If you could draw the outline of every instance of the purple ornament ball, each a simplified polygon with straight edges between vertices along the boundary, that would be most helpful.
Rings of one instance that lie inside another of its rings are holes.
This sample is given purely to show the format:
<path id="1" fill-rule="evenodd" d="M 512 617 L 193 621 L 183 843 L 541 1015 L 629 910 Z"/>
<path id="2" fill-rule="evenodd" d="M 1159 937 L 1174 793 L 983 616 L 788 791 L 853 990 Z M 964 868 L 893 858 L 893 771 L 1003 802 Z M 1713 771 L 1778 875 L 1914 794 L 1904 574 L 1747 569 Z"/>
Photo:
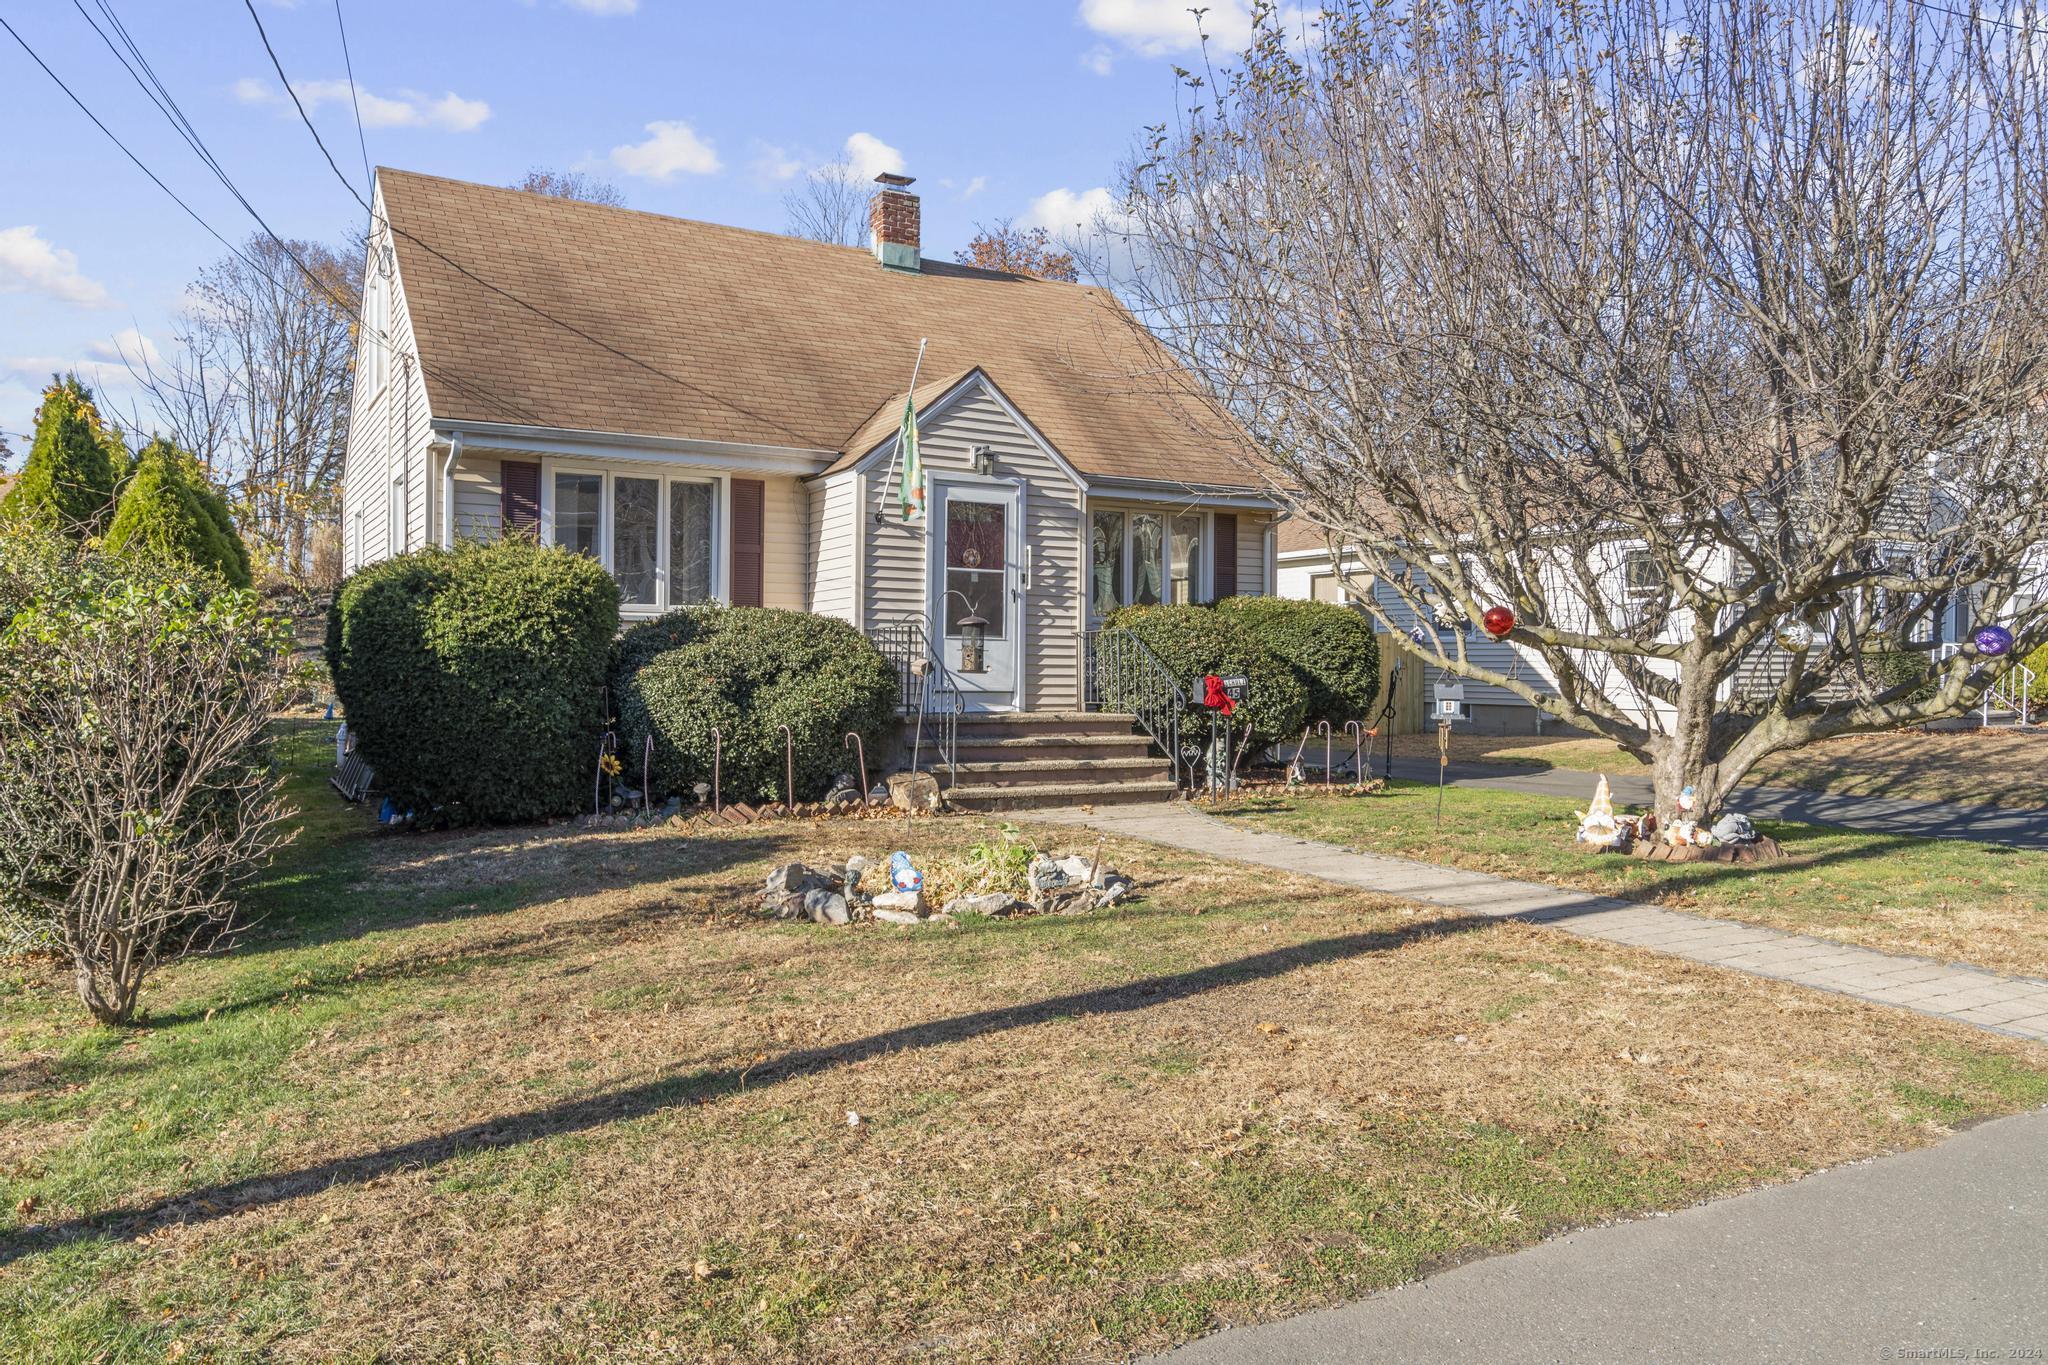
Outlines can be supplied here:
<path id="1" fill-rule="evenodd" d="M 2010 631 L 2000 626 L 1992 625 L 1978 630 L 1973 637 L 1978 654 L 1995 657 L 2005 655 L 2013 646 L 2014 638 Z"/>

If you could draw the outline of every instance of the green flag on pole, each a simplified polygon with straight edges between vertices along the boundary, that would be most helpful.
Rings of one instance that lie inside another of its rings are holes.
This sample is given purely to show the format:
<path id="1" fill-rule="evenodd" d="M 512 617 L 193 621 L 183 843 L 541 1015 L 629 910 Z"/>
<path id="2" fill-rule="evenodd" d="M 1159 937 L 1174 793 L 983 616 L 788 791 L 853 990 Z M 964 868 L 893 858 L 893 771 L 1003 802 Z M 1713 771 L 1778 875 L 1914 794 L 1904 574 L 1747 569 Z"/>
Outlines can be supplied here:
<path id="1" fill-rule="evenodd" d="M 907 396 L 899 434 L 899 463 L 900 467 L 899 500 L 904 521 L 911 522 L 921 519 L 924 509 L 924 496 L 919 438 L 913 399 Z"/>
<path id="2" fill-rule="evenodd" d="M 906 523 L 921 520 L 924 513 L 923 475 L 915 407 L 915 391 L 926 342 L 921 340 L 903 413 L 898 438 L 897 462 L 900 472 L 898 492 L 902 518 Z"/>

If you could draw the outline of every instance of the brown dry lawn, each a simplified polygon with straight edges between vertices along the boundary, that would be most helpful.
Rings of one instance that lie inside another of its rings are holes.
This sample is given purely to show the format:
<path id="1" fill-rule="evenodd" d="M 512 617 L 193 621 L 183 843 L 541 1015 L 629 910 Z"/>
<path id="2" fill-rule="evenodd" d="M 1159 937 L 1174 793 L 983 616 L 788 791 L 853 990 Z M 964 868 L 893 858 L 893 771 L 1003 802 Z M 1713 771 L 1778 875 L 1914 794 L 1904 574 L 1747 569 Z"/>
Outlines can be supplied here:
<path id="1" fill-rule="evenodd" d="M 1749 775 L 1756 782 L 1852 795 L 2036 809 L 2048 807 L 2048 736 L 2007 729 L 1948 731 L 1903 730 L 1829 740 L 1769 757 Z M 1454 761 L 1554 768 L 1619 775 L 1646 772 L 1644 765 L 1608 740 L 1583 737 L 1489 736 L 1453 733 L 1450 753 Z M 1432 759 L 1438 754 L 1435 735 L 1394 736 L 1394 753 L 1403 758 Z M 1303 758 L 1312 774 L 1320 774 L 1321 750 L 1314 741 Z"/>
<path id="2" fill-rule="evenodd" d="M 1462 921 L 1365 894 L 1131 844 L 1108 849 L 1146 893 L 1122 912 L 915 930 L 766 923 L 749 913 L 752 891 L 775 860 L 888 850 L 895 823 L 805 824 L 708 836 L 552 829 L 372 840 L 305 785 L 308 833 L 266 893 L 273 921 L 237 954 L 167 970 L 151 995 L 153 1026 L 126 1035 L 83 1026 L 46 964 L 16 964 L 0 1002 L 0 1357 L 520 1359 L 1101 1360 L 1162 1347 L 1217 1326 L 1349 1297 L 1564 1227 L 1668 1207 L 1939 1138 L 1958 1124 L 2048 1098 L 2048 1051 L 1915 1016 L 1521 925 Z M 989 836 L 984 821 L 923 823 L 914 846 L 932 858 Z"/>

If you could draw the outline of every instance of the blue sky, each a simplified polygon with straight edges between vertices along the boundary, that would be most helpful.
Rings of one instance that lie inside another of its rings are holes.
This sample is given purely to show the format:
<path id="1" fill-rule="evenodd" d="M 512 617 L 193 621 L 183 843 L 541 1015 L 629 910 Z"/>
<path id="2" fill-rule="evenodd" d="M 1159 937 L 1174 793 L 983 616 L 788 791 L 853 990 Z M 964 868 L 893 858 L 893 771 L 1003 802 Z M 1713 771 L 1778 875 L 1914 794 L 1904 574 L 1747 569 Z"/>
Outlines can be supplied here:
<path id="1" fill-rule="evenodd" d="M 634 208 L 772 230 L 784 228 L 783 195 L 803 168 L 844 153 L 870 169 L 900 169 L 919 178 L 927 256 L 950 256 L 980 223 L 1006 217 L 1063 230 L 1090 214 L 1143 125 L 1167 117 L 1177 93 L 1171 66 L 1196 52 L 1188 0 L 893 0 L 889 3 L 684 3 L 680 0 L 341 0 L 371 162 L 490 183 L 512 182 L 535 166 L 586 170 L 616 183 Z M 0 420 L 20 462 L 39 388 L 54 368 L 79 367 L 124 414 L 133 398 L 119 352 L 167 346 L 185 285 L 223 250 L 123 157 L 2 31 L 0 35 Z M 107 0 L 227 171 L 280 234 L 338 242 L 363 216 L 292 112 L 240 0 Z M 67 2 L 39 0 L 0 12 L 136 154 L 231 241 L 256 230 Z M 332 0 L 257 0 L 280 57 L 345 172 L 363 176 Z M 1203 24 L 1224 40 L 1243 33 L 1242 0 L 1212 0 Z"/>

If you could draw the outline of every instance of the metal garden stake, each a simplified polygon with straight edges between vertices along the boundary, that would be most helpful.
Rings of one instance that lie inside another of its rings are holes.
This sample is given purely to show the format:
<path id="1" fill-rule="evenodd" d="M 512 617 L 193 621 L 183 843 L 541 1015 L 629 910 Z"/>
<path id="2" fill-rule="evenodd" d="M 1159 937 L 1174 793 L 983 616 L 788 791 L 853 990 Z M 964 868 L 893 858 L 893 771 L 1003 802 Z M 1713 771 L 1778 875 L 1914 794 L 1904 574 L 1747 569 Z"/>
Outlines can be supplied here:
<path id="1" fill-rule="evenodd" d="M 844 738 L 842 748 L 852 747 L 856 750 L 861 784 L 861 802 L 865 808 L 869 803 L 869 790 L 864 752 L 864 739 L 856 732 L 848 732 Z"/>
<path id="2" fill-rule="evenodd" d="M 645 738 L 643 746 L 643 779 L 642 786 L 643 814 L 651 813 L 651 763 L 654 747 L 654 738 L 651 732 Z"/>
<path id="3" fill-rule="evenodd" d="M 718 726 L 711 726 L 711 733 L 714 740 L 714 762 L 713 805 L 714 813 L 718 813 L 722 808 L 721 781 L 722 755 L 722 731 Z"/>
<path id="4" fill-rule="evenodd" d="M 778 727 L 785 737 L 786 765 L 785 803 L 789 813 L 793 815 L 797 809 L 794 793 L 793 762 L 793 737 L 791 729 L 786 723 Z"/>
<path id="5" fill-rule="evenodd" d="M 1345 728 L 1354 734 L 1354 782 L 1361 787 L 1365 781 L 1364 758 L 1364 728 L 1361 722 L 1355 719 L 1345 722 Z"/>
<path id="6" fill-rule="evenodd" d="M 1329 722 L 1325 719 L 1317 722 L 1317 727 L 1325 742 L 1325 789 L 1326 795 L 1332 792 L 1332 732 Z"/>

